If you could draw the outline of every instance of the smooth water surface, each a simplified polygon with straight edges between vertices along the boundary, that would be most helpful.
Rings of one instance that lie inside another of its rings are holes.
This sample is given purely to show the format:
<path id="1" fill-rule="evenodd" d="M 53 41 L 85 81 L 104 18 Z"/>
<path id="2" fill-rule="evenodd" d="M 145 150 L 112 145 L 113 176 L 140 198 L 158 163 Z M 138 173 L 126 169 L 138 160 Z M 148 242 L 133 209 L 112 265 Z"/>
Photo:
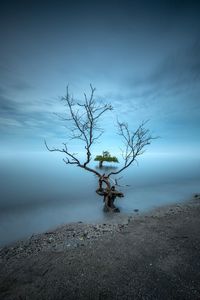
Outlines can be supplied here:
<path id="1" fill-rule="evenodd" d="M 102 209 L 103 207 L 102 198 L 95 193 L 97 186 L 97 179 L 94 175 L 74 166 L 65 165 L 61 157 L 53 153 L 22 153 L 14 155 L 1 154 L 0 163 L 0 245 L 4 245 L 24 237 L 53 228 L 64 223 L 78 221 L 84 221 L 91 222 L 100 221 L 109 218 L 108 214 L 105 214 Z M 195 156 L 160 154 L 154 155 L 146 154 L 139 160 L 139 166 L 134 165 L 118 176 L 123 178 L 118 182 L 123 186 L 119 189 L 124 192 L 125 198 L 118 199 L 116 203 L 122 212 L 129 213 L 136 209 L 142 212 L 149 209 L 166 204 L 182 201 L 188 198 L 193 194 L 199 192 L 200 172 L 200 157 Z"/>

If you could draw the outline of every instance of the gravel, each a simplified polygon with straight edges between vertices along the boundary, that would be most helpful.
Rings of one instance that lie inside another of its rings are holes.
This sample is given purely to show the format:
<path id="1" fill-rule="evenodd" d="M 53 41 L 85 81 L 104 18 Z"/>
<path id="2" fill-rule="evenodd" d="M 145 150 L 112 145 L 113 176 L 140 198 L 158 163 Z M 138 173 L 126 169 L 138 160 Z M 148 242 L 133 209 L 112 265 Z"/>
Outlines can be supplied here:
<path id="1" fill-rule="evenodd" d="M 27 239 L 0 249 L 0 299 L 22 299 L 57 299 L 89 299 L 93 300 L 98 299 L 168 299 L 200 299 L 200 195 L 196 193 L 191 200 L 184 203 L 157 209 L 147 214 L 138 214 L 127 215 L 117 214 L 111 217 L 106 223 L 92 224 L 86 224 L 81 222 L 68 224 L 38 235 L 33 235 Z"/>

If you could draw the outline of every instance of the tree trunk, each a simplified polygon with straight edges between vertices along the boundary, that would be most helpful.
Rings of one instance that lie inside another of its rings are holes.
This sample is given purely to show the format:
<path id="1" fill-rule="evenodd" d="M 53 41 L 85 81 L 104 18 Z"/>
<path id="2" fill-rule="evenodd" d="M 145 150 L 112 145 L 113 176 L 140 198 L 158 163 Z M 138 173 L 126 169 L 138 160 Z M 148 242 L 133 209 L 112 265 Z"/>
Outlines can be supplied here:
<path id="1" fill-rule="evenodd" d="M 105 204 L 104 205 L 104 211 L 109 212 L 120 212 L 119 208 L 117 208 L 114 204 L 115 197 L 110 196 L 112 195 L 109 195 L 105 196 L 104 200 Z"/>
<path id="2" fill-rule="evenodd" d="M 99 168 L 102 168 L 103 166 L 103 161 L 99 161 Z"/>
<path id="3" fill-rule="evenodd" d="M 99 179 L 99 186 L 96 192 L 100 195 L 103 196 L 104 196 L 104 211 L 115 212 L 120 212 L 120 211 L 114 204 L 116 197 L 123 197 L 123 194 L 114 189 L 116 188 L 111 186 L 109 178 L 110 177 L 105 176 L 105 174 L 103 174 Z M 106 185 L 106 188 L 103 188 L 103 183 L 107 184 Z"/>

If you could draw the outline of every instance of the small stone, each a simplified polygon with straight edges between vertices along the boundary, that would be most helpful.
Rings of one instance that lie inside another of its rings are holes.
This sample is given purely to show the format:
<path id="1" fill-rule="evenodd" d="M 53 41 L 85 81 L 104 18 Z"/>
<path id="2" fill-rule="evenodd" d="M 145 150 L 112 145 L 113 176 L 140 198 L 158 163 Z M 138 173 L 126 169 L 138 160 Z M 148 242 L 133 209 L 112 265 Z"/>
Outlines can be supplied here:
<path id="1" fill-rule="evenodd" d="M 86 230 L 83 234 L 83 237 L 86 238 L 88 233 Z"/>
<path id="2" fill-rule="evenodd" d="M 134 209 L 134 212 L 138 212 L 140 210 L 138 209 Z"/>
<path id="3" fill-rule="evenodd" d="M 195 193 L 194 198 L 198 198 L 200 195 L 196 194 Z"/>

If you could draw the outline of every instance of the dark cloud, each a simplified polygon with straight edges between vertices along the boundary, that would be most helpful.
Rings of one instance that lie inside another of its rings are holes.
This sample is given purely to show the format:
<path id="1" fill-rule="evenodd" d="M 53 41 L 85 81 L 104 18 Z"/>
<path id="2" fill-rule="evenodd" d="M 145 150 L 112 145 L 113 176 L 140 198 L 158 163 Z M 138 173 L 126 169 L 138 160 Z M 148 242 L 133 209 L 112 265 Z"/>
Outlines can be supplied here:
<path id="1" fill-rule="evenodd" d="M 189 48 L 188 49 L 184 49 L 167 57 L 151 72 L 146 76 L 127 80 L 127 85 L 132 91 L 131 96 L 138 99 L 148 100 L 147 101 L 156 99 L 158 100 L 162 97 L 164 101 L 166 97 L 174 97 L 174 99 L 178 96 L 189 95 L 196 90 L 200 90 L 200 42 L 198 41 Z"/>
<path id="2" fill-rule="evenodd" d="M 18 81 L 18 82 L 11 84 L 11 85 L 10 87 L 15 90 L 20 91 L 26 91 L 34 88 L 30 85 L 30 84 L 26 82 Z"/>
<path id="3" fill-rule="evenodd" d="M 65 134 L 66 130 L 63 123 L 53 113 L 53 103 L 51 106 L 52 110 L 48 111 L 49 106 L 53 101 L 56 105 L 58 100 L 57 101 L 50 99 L 49 101 L 45 100 L 43 107 L 39 108 L 38 107 L 40 100 L 30 102 L 24 101 L 19 102 L 8 97 L 4 89 L 0 89 L 0 134 L 2 141 L 6 140 L 8 141 L 10 140 L 18 144 L 24 143 L 27 139 L 31 139 L 32 141 L 31 145 L 35 143 L 42 145 L 43 143 L 43 138 L 50 137 L 54 139 L 59 136 L 59 138 L 65 138 Z M 55 106 L 55 112 L 58 106 Z"/>
<path id="4" fill-rule="evenodd" d="M 19 1 L 11 3 L 7 1 L 1 2 L 0 13 L 1 56 L 0 75 L 1 79 L 0 96 L 0 125 L 6 136 L 6 129 L 21 140 L 25 136 L 33 137 L 46 135 L 63 136 L 63 126 L 53 113 L 62 111 L 57 96 L 64 94 L 66 84 L 70 84 L 71 90 L 78 99 L 82 98 L 82 91 L 87 91 L 90 83 L 97 87 L 97 92 L 101 99 L 111 101 L 117 114 L 132 122 L 150 118 L 156 122 L 156 126 L 164 132 L 168 130 L 163 122 L 170 123 L 170 127 L 174 128 L 173 136 L 178 136 L 189 124 L 196 128 L 199 114 L 200 46 L 199 38 L 200 18 L 200 1 L 194 1 L 89 1 Z M 114 119 L 108 118 L 104 120 L 110 125 Z"/>
<path id="5" fill-rule="evenodd" d="M 16 103 L 8 98 L 7 98 L 2 95 L 0 95 L 0 114 L 6 113 L 7 114 L 11 113 L 16 111 Z"/>

